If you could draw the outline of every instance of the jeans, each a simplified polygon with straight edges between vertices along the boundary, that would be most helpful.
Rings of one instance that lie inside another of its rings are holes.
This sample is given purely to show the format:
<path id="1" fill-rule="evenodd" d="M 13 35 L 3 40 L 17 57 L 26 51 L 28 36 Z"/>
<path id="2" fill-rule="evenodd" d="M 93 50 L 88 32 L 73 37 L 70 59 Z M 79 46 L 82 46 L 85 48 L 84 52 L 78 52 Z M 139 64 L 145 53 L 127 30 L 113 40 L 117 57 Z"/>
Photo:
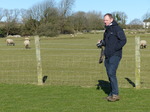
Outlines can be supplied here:
<path id="1" fill-rule="evenodd" d="M 118 83 L 116 75 L 116 71 L 118 67 L 119 63 L 121 59 L 121 57 L 117 56 L 111 56 L 110 58 L 106 58 L 105 61 L 105 65 L 108 77 L 109 81 L 110 81 L 110 85 L 111 91 L 109 95 L 110 96 L 114 95 L 118 95 L 119 94 L 118 87 Z"/>

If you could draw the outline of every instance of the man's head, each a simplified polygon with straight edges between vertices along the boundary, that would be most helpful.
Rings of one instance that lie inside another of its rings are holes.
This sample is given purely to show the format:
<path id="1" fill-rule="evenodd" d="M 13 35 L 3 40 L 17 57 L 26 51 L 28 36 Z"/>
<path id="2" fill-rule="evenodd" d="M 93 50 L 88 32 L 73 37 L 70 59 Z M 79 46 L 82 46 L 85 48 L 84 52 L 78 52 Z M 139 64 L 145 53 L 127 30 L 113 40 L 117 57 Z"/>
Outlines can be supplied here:
<path id="1" fill-rule="evenodd" d="M 104 15 L 104 22 L 105 26 L 108 26 L 112 23 L 113 19 L 112 14 L 108 13 Z"/>

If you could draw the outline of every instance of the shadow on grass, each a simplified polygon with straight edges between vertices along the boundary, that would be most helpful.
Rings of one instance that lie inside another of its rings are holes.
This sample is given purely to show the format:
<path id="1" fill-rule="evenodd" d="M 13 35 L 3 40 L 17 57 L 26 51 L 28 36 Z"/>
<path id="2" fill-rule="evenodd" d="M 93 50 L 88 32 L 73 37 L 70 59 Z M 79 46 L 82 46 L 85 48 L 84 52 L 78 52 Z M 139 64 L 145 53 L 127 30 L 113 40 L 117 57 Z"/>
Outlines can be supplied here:
<path id="1" fill-rule="evenodd" d="M 125 78 L 129 83 L 130 84 L 134 87 L 135 87 L 135 83 L 128 78 Z"/>
<path id="2" fill-rule="evenodd" d="M 105 94 L 109 95 L 110 91 L 111 91 L 110 84 L 108 81 L 100 80 L 98 80 L 97 88 L 95 88 L 100 90 L 101 88 L 105 93 Z"/>
<path id="3" fill-rule="evenodd" d="M 49 76 L 43 76 L 43 80 L 42 78 L 43 82 L 44 83 L 45 83 L 48 77 Z"/>

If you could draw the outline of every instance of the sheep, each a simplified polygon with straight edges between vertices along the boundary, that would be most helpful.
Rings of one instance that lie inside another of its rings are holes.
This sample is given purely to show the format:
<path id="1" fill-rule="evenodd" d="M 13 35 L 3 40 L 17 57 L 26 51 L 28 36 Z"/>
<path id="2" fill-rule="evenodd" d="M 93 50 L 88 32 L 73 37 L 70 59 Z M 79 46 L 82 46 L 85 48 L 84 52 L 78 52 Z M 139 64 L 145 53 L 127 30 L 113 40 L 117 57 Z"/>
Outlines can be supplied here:
<path id="1" fill-rule="evenodd" d="M 72 34 L 69 35 L 72 37 L 74 37 L 74 35 Z"/>
<path id="2" fill-rule="evenodd" d="M 6 44 L 8 45 L 6 46 L 11 45 L 15 46 L 15 41 L 14 43 L 13 39 L 6 39 Z"/>
<path id="3" fill-rule="evenodd" d="M 29 38 L 25 38 L 24 44 L 26 49 L 27 49 L 31 48 L 29 47 L 30 43 L 30 39 Z"/>
<path id="4" fill-rule="evenodd" d="M 142 49 L 147 47 L 147 43 L 146 40 L 141 40 L 140 43 L 140 48 Z"/>
<path id="5" fill-rule="evenodd" d="M 26 40 L 31 40 L 27 37 L 23 38 Z"/>

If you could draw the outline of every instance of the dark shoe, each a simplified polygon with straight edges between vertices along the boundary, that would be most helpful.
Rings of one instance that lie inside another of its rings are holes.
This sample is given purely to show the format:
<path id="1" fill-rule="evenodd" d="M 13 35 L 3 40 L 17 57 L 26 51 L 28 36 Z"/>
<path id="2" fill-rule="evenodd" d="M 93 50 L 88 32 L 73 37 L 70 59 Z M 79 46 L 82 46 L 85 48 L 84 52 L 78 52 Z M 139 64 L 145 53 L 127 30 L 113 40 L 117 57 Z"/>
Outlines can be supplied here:
<path id="1" fill-rule="evenodd" d="M 113 95 L 112 97 L 107 100 L 111 102 L 119 101 L 120 99 L 118 95 Z"/>
<path id="2" fill-rule="evenodd" d="M 106 96 L 108 97 L 104 97 L 103 99 L 108 100 L 113 96 Z"/>

